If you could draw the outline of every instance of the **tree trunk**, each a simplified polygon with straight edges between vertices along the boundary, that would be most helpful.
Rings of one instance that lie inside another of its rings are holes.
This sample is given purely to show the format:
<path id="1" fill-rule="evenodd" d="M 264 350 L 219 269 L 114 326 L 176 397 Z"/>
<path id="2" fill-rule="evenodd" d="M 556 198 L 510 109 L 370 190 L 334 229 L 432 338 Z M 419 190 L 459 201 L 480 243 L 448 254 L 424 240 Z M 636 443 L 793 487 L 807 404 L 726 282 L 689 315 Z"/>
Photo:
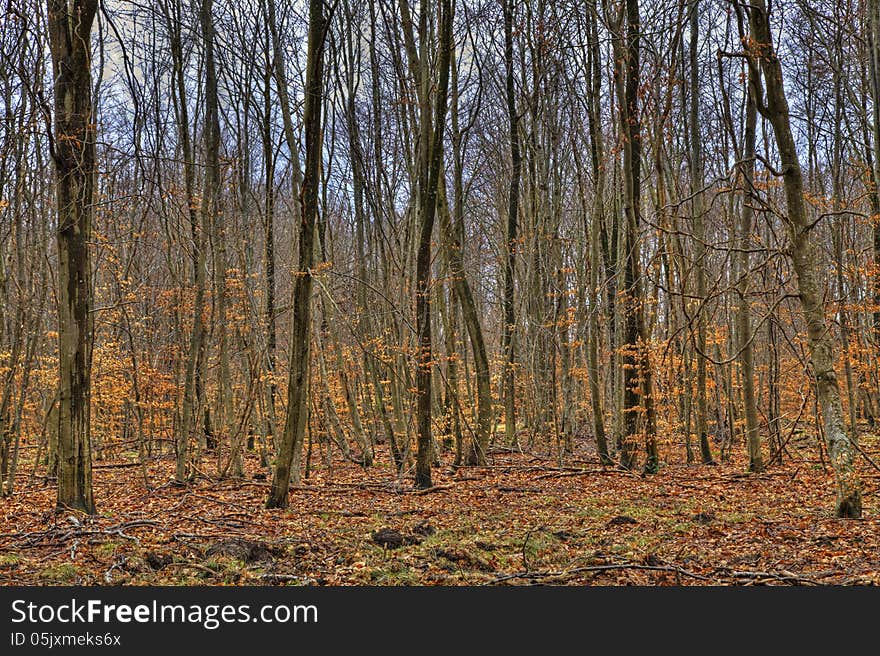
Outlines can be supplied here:
<path id="1" fill-rule="evenodd" d="M 585 231 L 590 247 L 589 297 L 590 307 L 588 343 L 588 360 L 589 384 L 594 433 L 600 461 L 603 465 L 609 465 L 613 462 L 608 448 L 603 411 L 598 355 L 600 336 L 599 313 L 600 286 L 599 277 L 604 268 L 600 240 L 601 229 L 604 224 L 606 163 L 601 124 L 601 107 L 600 102 L 602 73 L 601 52 L 598 33 L 598 20 L 595 0 L 589 12 L 590 52 L 591 99 L 588 108 L 592 170 L 594 179 L 594 196 L 589 231 Z"/>
<path id="2" fill-rule="evenodd" d="M 869 51 L 868 55 L 869 85 L 872 102 L 871 124 L 873 141 L 872 174 L 874 187 L 871 194 L 873 216 L 873 250 L 875 273 L 873 296 L 875 308 L 873 315 L 873 327 L 875 344 L 880 332 L 880 276 L 880 216 L 880 181 L 880 0 L 867 0 L 868 24 L 867 34 Z"/>
<path id="3" fill-rule="evenodd" d="M 516 326 L 514 281 L 518 240 L 518 212 L 521 159 L 518 129 L 519 118 L 517 112 L 513 68 L 513 14 L 516 4 L 513 0 L 504 0 L 505 62 L 505 85 L 511 156 L 511 178 L 508 193 L 508 205 L 505 244 L 503 307 L 502 349 L 504 358 L 503 392 L 505 416 L 505 435 L 508 445 L 514 445 L 516 438 L 515 365 L 516 361 L 515 330 Z"/>
<path id="4" fill-rule="evenodd" d="M 697 378 L 696 383 L 697 407 L 696 424 L 702 462 L 711 465 L 713 461 L 708 435 L 707 355 L 706 350 L 706 333 L 707 329 L 706 314 L 706 261 L 705 206 L 701 189 L 703 185 L 703 157 L 700 130 L 699 101 L 700 89 L 699 67 L 697 55 L 699 28 L 699 8 L 700 0 L 693 0 L 690 17 L 689 69 L 690 75 L 690 110 L 689 115 L 691 184 L 694 239 L 694 261 L 697 303 L 701 304 L 698 308 L 696 319 Z"/>
<path id="5" fill-rule="evenodd" d="M 477 387 L 477 425 L 465 457 L 465 463 L 469 465 L 485 465 L 491 432 L 492 416 L 490 367 L 482 331 L 479 315 L 469 282 L 465 276 L 462 254 L 461 225 L 463 218 L 460 214 L 461 199 L 457 198 L 455 224 L 450 220 L 448 203 L 445 192 L 445 183 L 441 181 L 439 190 L 441 227 L 445 254 L 449 264 L 449 273 L 455 295 L 461 305 L 463 318 L 473 352 Z"/>
<path id="6" fill-rule="evenodd" d="M 185 368 L 181 421 L 176 434 L 176 459 L 175 480 L 179 483 L 184 483 L 191 474 L 189 470 L 190 448 L 190 434 L 198 424 L 198 413 L 201 406 L 204 332 L 203 312 L 205 291 L 205 244 L 203 227 L 200 223 L 195 187 L 195 164 L 190 133 L 185 73 L 184 69 L 180 4 L 175 4 L 176 15 L 171 15 L 167 6 L 163 6 L 168 27 L 173 70 L 174 85 L 172 92 L 175 102 L 175 113 L 183 160 L 185 190 L 192 243 L 192 271 L 194 291 L 193 325 L 191 330 Z"/>
<path id="7" fill-rule="evenodd" d="M 92 488 L 90 426 L 92 307 L 91 268 L 89 248 L 94 213 L 95 163 L 95 118 L 92 100 L 91 55 L 91 29 L 98 5 L 97 0 L 48 0 L 48 29 L 54 79 L 54 132 L 51 144 L 56 171 L 56 198 L 58 213 L 59 290 L 58 295 L 60 388 L 58 441 L 59 460 L 57 505 L 59 510 L 69 508 L 95 514 Z"/>
<path id="8" fill-rule="evenodd" d="M 268 380 L 266 387 L 265 432 L 268 439 L 277 449 L 276 404 L 277 384 L 276 380 L 277 344 L 277 326 L 275 302 L 276 284 L 275 229 L 275 193 L 274 182 L 275 170 L 274 145 L 271 132 L 271 67 L 267 61 L 266 72 L 264 79 L 264 98 L 262 134 L 265 186 L 264 252 L 265 286 L 265 307 L 264 314 L 266 337 L 266 368 Z M 267 49 L 272 47 L 267 43 Z M 268 53 L 267 60 L 271 61 Z"/>
<path id="9" fill-rule="evenodd" d="M 420 128 L 419 161 L 419 214 L 420 220 L 418 246 L 416 260 L 416 319 L 417 341 L 416 386 L 417 453 L 415 479 L 415 487 L 423 489 L 431 487 L 432 433 L 432 380 L 433 362 L 431 320 L 431 240 L 437 203 L 437 194 L 442 162 L 443 142 L 452 42 L 452 3 L 448 0 L 441 2 L 441 18 L 439 52 L 439 72 L 433 116 L 431 111 L 428 42 L 428 14 L 434 10 L 426 5 L 420 7 L 419 30 L 419 75 L 415 76 L 419 87 Z"/>
<path id="10" fill-rule="evenodd" d="M 858 518 L 862 515 L 861 484 L 854 466 L 855 445 L 848 436 L 843 416 L 839 385 L 834 368 L 834 343 L 826 320 L 821 281 L 821 262 L 810 231 L 813 226 L 808 219 L 804 198 L 804 184 L 796 145 L 791 128 L 782 67 L 773 45 L 765 0 L 755 0 L 748 13 L 751 33 L 749 53 L 750 65 L 762 68 L 767 95 L 765 107 L 760 104 L 761 92 L 756 90 L 760 110 L 772 125 L 781 162 L 787 210 L 787 227 L 791 241 L 790 255 L 797 279 L 800 302 L 806 323 L 818 404 L 821 409 L 827 447 L 837 484 L 836 516 L 844 518 Z"/>
<path id="11" fill-rule="evenodd" d="M 737 241 L 739 251 L 737 255 L 739 279 L 737 283 L 738 301 L 735 324 L 742 378 L 746 441 L 749 458 L 749 471 L 758 473 L 764 470 L 761 448 L 754 380 L 754 371 L 749 294 L 750 255 L 749 250 L 754 218 L 754 211 L 752 207 L 752 189 L 754 180 L 755 166 L 757 111 L 756 101 L 753 92 L 754 84 L 749 84 L 747 91 L 744 145 L 742 171 L 743 181 L 742 206 L 739 218 Z M 750 68 L 749 75 L 754 73 Z"/>
<path id="12" fill-rule="evenodd" d="M 203 0 L 201 5 L 200 20 L 204 44 L 205 72 L 205 181 L 202 197 L 202 226 L 210 226 L 214 263 L 214 302 L 218 357 L 219 361 L 215 418 L 215 425 L 221 436 L 231 439 L 234 430 L 231 403 L 230 359 L 229 354 L 227 316 L 228 295 L 226 282 L 228 265 L 226 242 L 225 218 L 219 206 L 220 188 L 221 183 L 219 159 L 220 135 L 218 89 L 218 84 L 214 53 L 213 0 Z M 229 446 L 232 454 L 232 475 L 237 477 L 242 475 L 241 450 L 230 442 Z"/>
<path id="13" fill-rule="evenodd" d="M 309 23 L 304 116 L 306 164 L 300 196 L 302 207 L 299 234 L 299 264 L 294 283 L 293 298 L 293 321 L 291 342 L 287 414 L 267 505 L 267 509 L 287 507 L 290 482 L 300 483 L 300 461 L 308 411 L 309 360 L 311 335 L 311 297 L 315 242 L 315 229 L 318 212 L 318 185 L 320 181 L 321 146 L 321 115 L 323 103 L 323 65 L 325 20 L 323 12 L 323 0 L 309 0 Z"/>
<path id="14" fill-rule="evenodd" d="M 659 466 L 654 423 L 651 370 L 642 304 L 643 295 L 639 245 L 641 165 L 641 143 L 639 110 L 640 52 L 640 20 L 637 0 L 625 0 L 626 37 L 624 50 L 618 37 L 614 39 L 618 53 L 614 56 L 619 62 L 616 68 L 620 120 L 623 142 L 624 232 L 625 250 L 623 284 L 623 351 L 622 355 L 623 381 L 623 433 L 621 437 L 621 465 L 628 469 L 635 469 L 637 461 L 635 438 L 639 434 L 640 414 L 644 416 L 643 426 L 646 454 L 645 473 L 654 473 Z"/>

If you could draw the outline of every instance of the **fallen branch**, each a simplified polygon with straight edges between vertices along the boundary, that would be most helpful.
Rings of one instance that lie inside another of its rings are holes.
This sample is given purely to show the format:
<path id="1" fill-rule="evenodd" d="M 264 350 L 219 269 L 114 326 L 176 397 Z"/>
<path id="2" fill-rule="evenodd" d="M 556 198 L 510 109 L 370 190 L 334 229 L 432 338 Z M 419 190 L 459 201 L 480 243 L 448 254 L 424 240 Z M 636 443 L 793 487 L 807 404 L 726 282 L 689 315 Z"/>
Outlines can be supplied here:
<path id="1" fill-rule="evenodd" d="M 314 583 L 314 579 L 307 577 L 298 575 L 284 574 L 263 573 L 256 577 L 260 579 L 269 582 L 293 582 Z"/>
<path id="2" fill-rule="evenodd" d="M 424 495 L 439 491 L 450 489 L 454 487 L 454 484 L 446 484 L 444 485 L 438 485 L 430 487 L 425 489 L 417 490 L 411 492 L 408 494 L 417 495 Z"/>
<path id="3" fill-rule="evenodd" d="M 573 470 L 555 471 L 537 476 L 534 480 L 563 477 L 585 475 L 595 474 L 599 475 L 616 474 L 620 474 L 629 476 L 633 478 L 641 478 L 636 474 L 628 470 L 621 468 L 606 468 L 602 469 L 581 469 Z"/>
<path id="4" fill-rule="evenodd" d="M 783 571 L 779 573 L 756 571 L 733 571 L 727 575 L 739 579 L 747 579 L 755 581 L 765 580 L 792 583 L 813 585 L 820 586 L 824 584 L 812 579 L 796 575 L 790 572 Z"/>
<path id="5" fill-rule="evenodd" d="M 531 572 L 525 571 L 497 577 L 485 585 L 490 585 L 509 580 L 518 579 L 527 579 L 562 578 L 581 573 L 617 570 L 642 570 L 668 572 L 704 581 L 715 582 L 715 580 L 676 566 L 650 565 L 644 565 L 633 563 L 623 563 L 580 567 L 554 572 Z"/>

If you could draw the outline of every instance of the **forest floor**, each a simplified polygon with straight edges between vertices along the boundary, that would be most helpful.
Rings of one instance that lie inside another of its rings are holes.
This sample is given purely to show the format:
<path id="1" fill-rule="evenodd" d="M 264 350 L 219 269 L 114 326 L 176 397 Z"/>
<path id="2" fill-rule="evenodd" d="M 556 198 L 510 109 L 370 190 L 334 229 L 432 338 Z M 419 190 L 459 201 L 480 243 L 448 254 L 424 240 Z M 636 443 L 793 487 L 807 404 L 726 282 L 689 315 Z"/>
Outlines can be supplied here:
<path id="1" fill-rule="evenodd" d="M 203 479 L 187 487 L 172 486 L 173 458 L 152 459 L 146 470 L 154 488 L 147 492 L 138 467 L 126 462 L 96 462 L 94 472 L 98 515 L 90 517 L 54 512 L 54 483 L 36 481 L 0 502 L 0 584 L 37 585 L 522 585 L 545 584 L 592 585 L 835 585 L 880 583 L 880 472 L 863 457 L 859 457 L 864 483 L 865 519 L 844 521 L 833 518 L 834 479 L 819 460 L 790 460 L 759 475 L 745 475 L 743 462 L 713 466 L 665 464 L 657 475 L 646 477 L 600 466 L 586 444 L 561 467 L 552 459 L 514 453 L 494 453 L 489 468 L 436 468 L 432 490 L 414 491 L 409 478 L 399 482 L 386 464 L 365 470 L 351 462 L 334 461 L 330 470 L 314 463 L 305 484 L 291 492 L 289 509 L 268 511 L 263 506 L 268 488 L 255 455 L 247 456 L 247 482 Z M 864 436 L 860 447 L 871 460 L 880 463 L 880 438 Z"/>

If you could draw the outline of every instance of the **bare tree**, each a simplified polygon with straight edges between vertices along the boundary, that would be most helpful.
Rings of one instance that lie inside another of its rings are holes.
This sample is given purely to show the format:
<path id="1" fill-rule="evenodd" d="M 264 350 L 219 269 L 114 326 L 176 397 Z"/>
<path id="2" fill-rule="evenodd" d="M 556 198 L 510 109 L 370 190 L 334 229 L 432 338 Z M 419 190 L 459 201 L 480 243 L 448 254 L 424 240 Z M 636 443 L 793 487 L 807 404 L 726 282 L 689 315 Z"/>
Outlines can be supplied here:
<path id="1" fill-rule="evenodd" d="M 836 513 L 838 517 L 857 518 L 862 514 L 861 484 L 854 466 L 855 446 L 846 432 L 839 387 L 834 367 L 834 343 L 826 320 L 817 250 L 813 238 L 813 223 L 808 219 L 804 199 L 804 185 L 797 147 L 791 128 L 789 106 L 784 87 L 782 66 L 773 44 L 768 10 L 764 0 L 756 0 L 748 9 L 751 38 L 748 43 L 749 64 L 761 68 L 764 89 L 758 86 L 760 79 L 757 75 L 750 77 L 759 110 L 772 125 L 782 167 L 779 174 L 783 179 L 787 209 L 786 222 L 791 242 L 790 251 L 792 265 L 797 276 L 799 298 L 807 328 L 812 366 L 818 403 L 821 410 L 828 451 L 837 482 Z"/>
<path id="2" fill-rule="evenodd" d="M 323 0 L 310 0 L 304 117 L 306 158 L 301 193 L 302 210 L 299 231 L 299 263 L 293 293 L 293 320 L 288 387 L 288 410 L 269 496 L 266 504 L 268 508 L 285 508 L 288 503 L 288 493 L 291 477 L 298 484 L 302 450 L 309 404 L 308 399 L 311 329 L 312 281 L 315 257 L 315 228 L 318 216 L 318 190 L 322 152 L 321 124 L 323 104 L 323 75 L 326 22 Z"/>

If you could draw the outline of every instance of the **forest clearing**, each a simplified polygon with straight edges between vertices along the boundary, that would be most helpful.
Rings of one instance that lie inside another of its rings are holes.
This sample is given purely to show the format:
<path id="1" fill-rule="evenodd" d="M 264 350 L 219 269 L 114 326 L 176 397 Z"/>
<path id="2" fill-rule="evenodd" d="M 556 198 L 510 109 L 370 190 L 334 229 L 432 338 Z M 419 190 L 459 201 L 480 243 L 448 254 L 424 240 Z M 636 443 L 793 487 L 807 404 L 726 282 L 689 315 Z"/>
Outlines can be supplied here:
<path id="1" fill-rule="evenodd" d="M 880 0 L 585 0 L 8 0 L 0 21 L 0 584 L 33 586 L 447 585 L 840 586 L 880 582 Z"/>

